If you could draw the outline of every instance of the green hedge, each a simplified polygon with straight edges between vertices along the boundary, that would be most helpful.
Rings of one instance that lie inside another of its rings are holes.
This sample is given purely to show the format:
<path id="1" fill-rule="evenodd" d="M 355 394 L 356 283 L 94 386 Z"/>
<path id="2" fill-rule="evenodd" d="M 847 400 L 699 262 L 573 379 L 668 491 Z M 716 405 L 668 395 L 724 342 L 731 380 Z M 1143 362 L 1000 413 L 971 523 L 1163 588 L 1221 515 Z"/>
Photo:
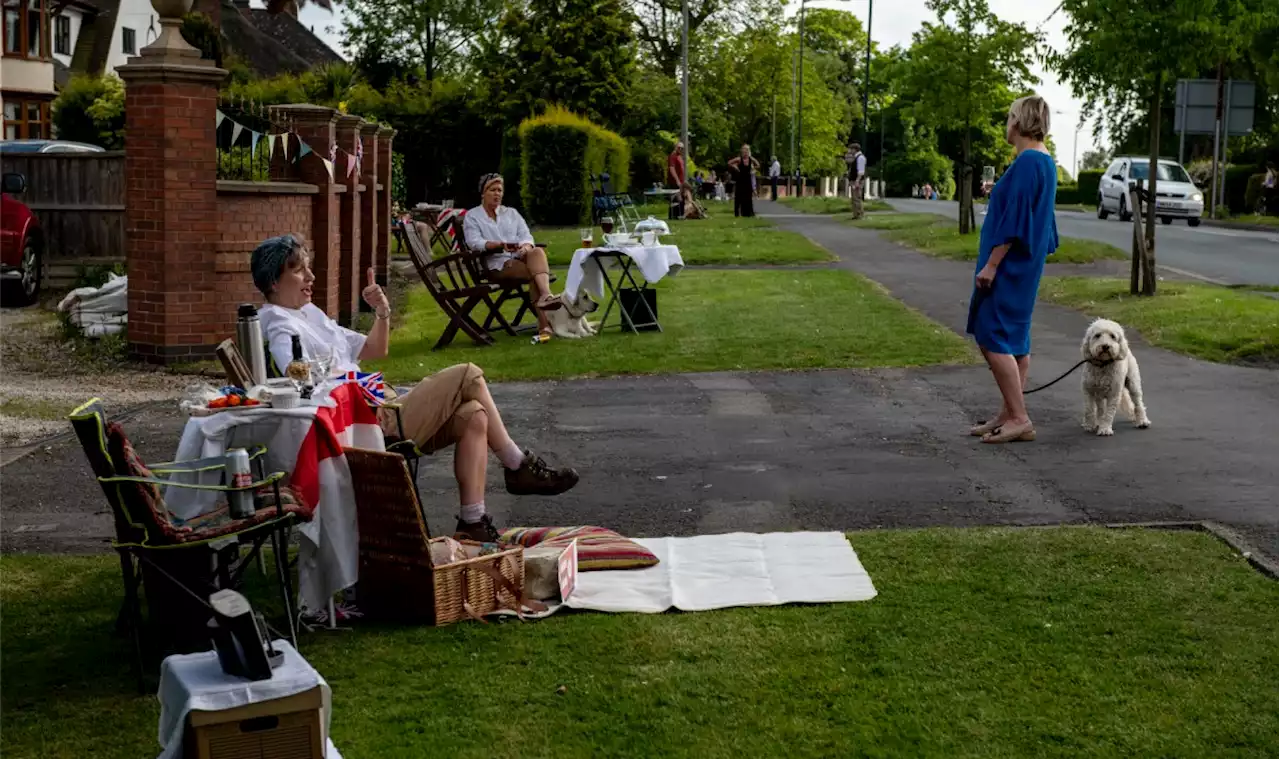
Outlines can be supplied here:
<path id="1" fill-rule="evenodd" d="M 1245 214 L 1250 212 L 1246 197 L 1250 177 L 1254 175 L 1257 170 L 1255 166 L 1243 165 L 1229 165 L 1225 171 L 1224 200 L 1226 207 L 1234 214 Z"/>
<path id="2" fill-rule="evenodd" d="M 1244 200 L 1246 206 L 1238 213 L 1247 214 L 1252 214 L 1263 192 L 1263 183 L 1266 177 L 1265 173 L 1258 173 L 1250 176 L 1247 182 Z"/>
<path id="3" fill-rule="evenodd" d="M 563 108 L 553 107 L 540 116 L 527 119 L 518 128 L 521 151 L 521 194 L 525 213 L 534 223 L 559 226 L 588 222 L 591 216 L 592 200 L 591 179 L 602 173 L 609 173 L 614 192 L 625 192 L 628 188 L 631 156 L 629 146 L 625 139 Z"/>
<path id="4" fill-rule="evenodd" d="M 1096 202 L 1103 170 L 1084 170 L 1079 172 L 1076 187 L 1077 203 L 1092 204 Z"/>

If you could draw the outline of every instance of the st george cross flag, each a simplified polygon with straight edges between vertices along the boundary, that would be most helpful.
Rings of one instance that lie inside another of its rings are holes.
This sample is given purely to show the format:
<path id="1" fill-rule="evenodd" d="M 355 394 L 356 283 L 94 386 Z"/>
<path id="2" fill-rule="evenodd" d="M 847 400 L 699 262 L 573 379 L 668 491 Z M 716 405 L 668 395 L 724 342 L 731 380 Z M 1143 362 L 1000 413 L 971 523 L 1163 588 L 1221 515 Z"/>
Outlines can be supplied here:
<path id="1" fill-rule="evenodd" d="M 347 381 L 356 383 L 364 396 L 372 405 L 379 406 L 385 403 L 385 385 L 382 372 L 369 373 L 354 371 L 350 371 L 339 377 Z"/>

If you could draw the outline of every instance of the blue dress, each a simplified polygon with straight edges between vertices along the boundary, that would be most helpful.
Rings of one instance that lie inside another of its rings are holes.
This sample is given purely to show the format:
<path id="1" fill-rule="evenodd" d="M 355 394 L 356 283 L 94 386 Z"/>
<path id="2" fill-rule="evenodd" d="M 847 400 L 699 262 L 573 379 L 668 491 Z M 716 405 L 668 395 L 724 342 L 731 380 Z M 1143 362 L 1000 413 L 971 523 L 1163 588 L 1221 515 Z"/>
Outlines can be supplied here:
<path id="1" fill-rule="evenodd" d="M 1025 150 L 1020 154 L 992 189 L 980 235 L 979 252 L 975 275 L 986 265 L 994 248 L 1009 243 L 1011 247 L 1001 262 L 991 288 L 975 288 L 971 298 L 967 329 L 980 346 L 994 353 L 1019 356 L 1029 354 L 1031 319 L 1046 258 L 1057 249 L 1059 242 L 1054 213 L 1057 178 L 1056 162 L 1050 155 L 1036 150 Z"/>

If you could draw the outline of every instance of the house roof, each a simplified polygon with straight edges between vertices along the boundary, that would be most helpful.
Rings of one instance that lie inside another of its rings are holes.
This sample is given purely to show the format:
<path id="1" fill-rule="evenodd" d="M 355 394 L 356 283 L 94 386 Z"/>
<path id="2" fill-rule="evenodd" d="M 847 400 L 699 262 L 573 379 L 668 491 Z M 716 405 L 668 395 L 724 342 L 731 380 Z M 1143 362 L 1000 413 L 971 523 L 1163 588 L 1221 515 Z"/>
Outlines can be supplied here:
<path id="1" fill-rule="evenodd" d="M 304 60 L 312 67 L 344 61 L 342 57 L 332 49 L 294 16 L 287 12 L 273 14 L 264 9 L 250 9 L 240 11 L 247 16 L 254 27 Z"/>
<path id="2" fill-rule="evenodd" d="M 291 49 L 259 30 L 246 15 L 229 0 L 223 0 L 221 4 L 221 31 L 224 39 L 226 52 L 242 59 L 259 75 L 271 77 L 284 73 L 301 73 L 311 68 L 309 63 Z"/>
<path id="3" fill-rule="evenodd" d="M 119 10 L 120 0 L 93 0 L 93 4 L 97 9 L 97 14 L 86 14 L 82 20 L 72 57 L 71 72 L 101 75 L 110 54 L 110 46 Z"/>

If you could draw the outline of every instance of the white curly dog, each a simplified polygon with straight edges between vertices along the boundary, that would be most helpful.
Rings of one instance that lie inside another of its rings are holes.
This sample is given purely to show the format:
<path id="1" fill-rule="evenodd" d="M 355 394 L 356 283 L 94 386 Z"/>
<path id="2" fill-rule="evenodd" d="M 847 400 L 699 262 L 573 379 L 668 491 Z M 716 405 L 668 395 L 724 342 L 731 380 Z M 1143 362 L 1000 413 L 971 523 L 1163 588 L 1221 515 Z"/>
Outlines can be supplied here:
<path id="1" fill-rule="evenodd" d="M 1083 428 L 1100 436 L 1114 435 L 1113 423 L 1118 410 L 1123 410 L 1137 428 L 1144 429 L 1151 425 L 1144 404 L 1139 365 L 1128 344 L 1123 327 L 1112 320 L 1098 319 L 1087 328 L 1082 345 L 1083 358 L 1088 359 L 1082 382 L 1084 405 Z"/>

